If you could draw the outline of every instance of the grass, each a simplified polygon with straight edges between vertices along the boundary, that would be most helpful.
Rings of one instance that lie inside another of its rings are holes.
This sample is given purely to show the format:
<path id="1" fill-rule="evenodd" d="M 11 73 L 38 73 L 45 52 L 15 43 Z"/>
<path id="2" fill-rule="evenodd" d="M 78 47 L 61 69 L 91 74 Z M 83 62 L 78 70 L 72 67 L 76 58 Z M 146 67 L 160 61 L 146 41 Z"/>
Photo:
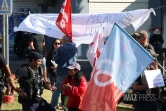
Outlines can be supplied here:
<path id="1" fill-rule="evenodd" d="M 3 103 L 2 105 L 2 109 L 0 109 L 0 111 L 23 111 L 21 110 L 22 108 L 21 104 L 18 103 L 18 95 L 15 91 L 14 93 L 14 102 L 12 103 Z M 44 89 L 44 91 L 42 97 L 46 100 L 47 100 L 48 103 L 50 103 L 52 94 L 52 92 L 48 90 Z M 133 109 L 132 108 L 128 108 L 132 106 L 130 105 L 128 105 L 126 106 L 122 104 L 119 104 L 117 108 L 117 111 L 133 111 Z M 55 110 L 58 111 L 64 111 L 62 110 Z M 60 99 L 59 100 L 60 102 Z"/>
<path id="2" fill-rule="evenodd" d="M 18 100 L 18 95 L 15 91 L 14 94 L 14 102 L 12 103 L 4 103 L 3 102 L 1 111 L 21 111 L 22 107 L 21 104 L 19 104 L 17 100 Z M 52 92 L 48 90 L 45 89 L 43 93 L 42 97 L 47 100 L 47 101 L 49 104 L 51 99 L 52 93 Z"/>

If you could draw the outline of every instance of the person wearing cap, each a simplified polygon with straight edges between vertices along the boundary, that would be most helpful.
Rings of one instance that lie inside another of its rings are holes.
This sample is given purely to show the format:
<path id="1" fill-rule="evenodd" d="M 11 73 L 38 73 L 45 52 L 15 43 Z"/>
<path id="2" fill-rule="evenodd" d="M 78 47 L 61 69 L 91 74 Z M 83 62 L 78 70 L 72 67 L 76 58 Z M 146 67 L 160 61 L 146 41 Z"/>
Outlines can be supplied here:
<path id="1" fill-rule="evenodd" d="M 78 109 L 79 105 L 82 100 L 87 88 L 87 83 L 85 78 L 83 74 L 80 70 L 81 70 L 81 66 L 77 63 L 73 63 L 67 67 L 69 71 L 69 76 L 63 81 L 62 85 L 62 89 L 65 96 L 68 96 L 68 106 L 67 104 L 68 111 L 78 111 Z"/>
<path id="2" fill-rule="evenodd" d="M 31 52 L 30 54 L 29 52 L 29 63 L 27 64 L 22 64 L 20 68 L 16 70 L 15 74 L 11 74 L 7 79 L 7 81 L 12 88 L 19 94 L 18 98 L 18 102 L 23 105 L 22 106 L 23 111 L 31 111 L 34 104 L 39 104 L 40 101 L 43 100 L 41 96 L 43 91 L 43 87 L 45 86 L 46 89 L 51 90 L 51 91 L 57 89 L 54 87 L 50 87 L 52 86 L 45 83 L 45 85 L 43 79 L 43 75 L 42 68 L 40 66 L 42 62 L 42 58 L 44 58 L 40 54 L 35 52 Z M 15 79 L 18 79 L 19 87 L 19 88 L 17 87 L 15 83 Z M 51 111 L 55 111 L 54 110 L 53 106 Z"/>
<path id="3" fill-rule="evenodd" d="M 162 45 L 164 42 L 162 35 L 160 34 L 160 30 L 159 29 L 155 29 L 153 36 L 152 34 L 149 40 L 149 43 L 152 44 L 156 52 L 156 53 L 160 54 L 160 51 L 162 47 Z"/>
<path id="4" fill-rule="evenodd" d="M 57 69 L 56 86 L 57 90 L 54 91 L 52 95 L 51 104 L 54 107 L 58 106 L 58 100 L 61 93 L 61 96 L 63 96 L 62 91 L 61 85 L 64 80 L 68 75 L 69 73 L 67 67 L 68 66 L 73 63 L 76 62 L 77 58 L 77 55 L 78 51 L 76 47 L 71 43 L 69 37 L 68 37 L 65 35 L 64 35 L 61 40 L 62 44 L 62 46 L 61 46 L 57 49 L 57 53 L 54 59 L 57 64 L 58 64 Z M 65 97 L 63 97 L 61 101 L 61 104 L 63 107 L 64 103 Z"/>
<path id="5" fill-rule="evenodd" d="M 132 88 L 134 92 L 137 96 L 137 101 L 134 101 L 133 103 L 134 111 L 158 111 L 157 99 L 159 94 L 159 88 L 155 88 L 149 89 L 145 75 L 144 71 L 137 79 L 134 83 L 133 82 Z M 146 70 L 157 70 L 158 68 L 158 64 L 157 57 L 160 55 L 154 52 L 156 51 L 150 49 L 146 50 L 154 57 L 154 61 L 150 64 Z"/>
<path id="6" fill-rule="evenodd" d="M 142 31 L 137 32 L 132 35 L 135 40 L 143 47 L 147 50 L 148 49 L 154 50 L 153 46 L 152 45 L 148 43 L 148 33 L 144 30 L 140 30 Z"/>

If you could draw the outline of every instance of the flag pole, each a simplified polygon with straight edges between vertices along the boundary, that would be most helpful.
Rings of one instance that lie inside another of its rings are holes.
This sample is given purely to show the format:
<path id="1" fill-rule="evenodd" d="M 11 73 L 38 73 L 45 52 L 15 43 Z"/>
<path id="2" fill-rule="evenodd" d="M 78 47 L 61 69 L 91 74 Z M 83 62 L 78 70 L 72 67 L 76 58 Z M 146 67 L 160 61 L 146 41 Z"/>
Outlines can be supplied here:
<path id="1" fill-rule="evenodd" d="M 166 73 L 166 71 L 162 65 L 158 62 L 158 64 L 163 70 L 163 75 L 165 71 Z M 165 62 L 166 58 L 163 62 L 165 65 Z"/>

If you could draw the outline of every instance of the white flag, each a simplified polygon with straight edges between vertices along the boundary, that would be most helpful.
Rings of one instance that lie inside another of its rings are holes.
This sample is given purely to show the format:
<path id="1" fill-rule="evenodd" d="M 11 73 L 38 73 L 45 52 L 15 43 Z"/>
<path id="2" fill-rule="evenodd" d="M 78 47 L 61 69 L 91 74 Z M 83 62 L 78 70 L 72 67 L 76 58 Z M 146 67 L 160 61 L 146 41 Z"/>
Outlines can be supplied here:
<path id="1" fill-rule="evenodd" d="M 87 52 L 87 57 L 92 67 L 94 67 L 96 62 L 100 55 L 104 46 L 104 41 L 103 37 L 104 39 L 103 34 L 103 27 L 100 27 L 99 31 L 97 31 L 99 32 L 95 34 L 97 35 L 95 35 L 93 40 L 92 43 L 91 43 L 89 48 Z"/>

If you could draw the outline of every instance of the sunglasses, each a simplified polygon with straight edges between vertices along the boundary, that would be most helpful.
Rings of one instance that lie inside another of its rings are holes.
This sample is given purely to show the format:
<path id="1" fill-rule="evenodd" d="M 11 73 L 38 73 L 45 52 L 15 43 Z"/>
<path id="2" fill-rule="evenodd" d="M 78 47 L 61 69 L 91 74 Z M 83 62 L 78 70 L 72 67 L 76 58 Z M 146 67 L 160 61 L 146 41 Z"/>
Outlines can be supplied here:
<path id="1" fill-rule="evenodd" d="M 56 45 L 60 45 L 60 43 L 53 43 Z"/>

